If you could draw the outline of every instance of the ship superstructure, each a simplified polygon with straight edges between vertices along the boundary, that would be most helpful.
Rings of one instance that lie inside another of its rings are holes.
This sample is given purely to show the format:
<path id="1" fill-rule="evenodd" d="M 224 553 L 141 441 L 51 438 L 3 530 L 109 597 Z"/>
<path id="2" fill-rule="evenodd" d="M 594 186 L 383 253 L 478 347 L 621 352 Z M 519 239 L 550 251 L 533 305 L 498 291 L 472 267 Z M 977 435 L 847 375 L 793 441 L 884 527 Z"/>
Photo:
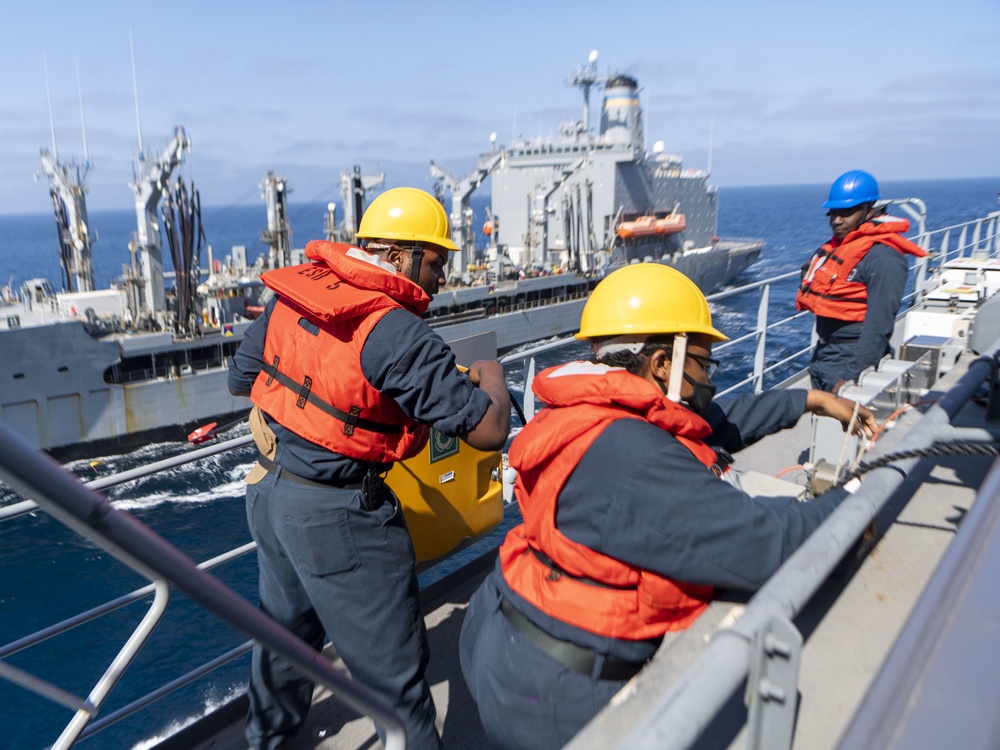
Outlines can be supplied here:
<path id="1" fill-rule="evenodd" d="M 560 269 L 589 274 L 618 263 L 649 259 L 676 265 L 708 293 L 730 282 L 737 274 L 755 260 L 763 246 L 763 241 L 726 241 L 717 236 L 718 192 L 707 184 L 709 172 L 684 168 L 681 157 L 666 153 L 661 141 L 647 154 L 637 78 L 617 73 L 598 75 L 596 50 L 570 81 L 583 92 L 583 119 L 561 125 L 557 139 L 518 139 L 507 147 L 492 147 L 490 152 L 481 156 L 474 171 L 465 179 L 455 179 L 432 162 L 431 172 L 452 195 L 452 237 L 462 249 L 461 268 L 485 262 L 499 271 L 508 265 L 527 273 Z M 488 177 L 492 179 L 490 245 L 484 252 L 474 249 L 468 195 Z M 590 92 L 598 86 L 604 90 L 597 131 L 591 131 Z"/>

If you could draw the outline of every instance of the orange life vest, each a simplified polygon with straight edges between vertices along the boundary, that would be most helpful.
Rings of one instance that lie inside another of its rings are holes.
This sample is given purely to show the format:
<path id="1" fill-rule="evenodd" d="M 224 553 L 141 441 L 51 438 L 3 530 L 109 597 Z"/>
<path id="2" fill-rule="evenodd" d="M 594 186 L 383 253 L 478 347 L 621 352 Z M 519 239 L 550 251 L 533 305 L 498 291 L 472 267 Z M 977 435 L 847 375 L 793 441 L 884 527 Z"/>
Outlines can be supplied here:
<path id="1" fill-rule="evenodd" d="M 864 321 L 867 309 L 867 288 L 865 284 L 850 279 L 851 272 L 875 244 L 888 245 L 901 253 L 922 257 L 928 255 L 924 249 L 902 236 L 910 227 L 909 220 L 886 215 L 863 224 L 840 241 L 834 238 L 822 246 L 803 270 L 802 282 L 796 298 L 796 309 L 810 310 L 818 316 L 847 321 Z"/>
<path id="2" fill-rule="evenodd" d="M 388 311 L 402 307 L 420 315 L 429 304 L 429 296 L 413 282 L 378 265 L 375 258 L 357 247 L 315 240 L 306 245 L 306 256 L 316 262 L 269 271 L 260 278 L 280 296 L 269 319 L 264 348 L 265 367 L 256 377 L 250 399 L 280 424 L 300 436 L 331 451 L 358 460 L 389 463 L 419 454 L 428 439 L 428 427 L 414 423 L 391 398 L 384 396 L 368 383 L 361 370 L 361 349 L 374 326 Z"/>
<path id="3" fill-rule="evenodd" d="M 538 413 L 513 441 L 509 454 L 510 465 L 517 469 L 515 492 L 524 522 L 510 531 L 499 551 L 503 576 L 512 590 L 548 615 L 592 633 L 617 639 L 645 640 L 688 627 L 708 605 L 713 587 L 678 582 L 615 559 L 568 539 L 556 526 L 557 501 L 564 485 L 591 444 L 612 421 L 624 418 L 642 419 L 672 434 L 707 467 L 716 461 L 716 453 L 700 439 L 711 432 L 707 423 L 693 412 L 666 399 L 653 384 L 622 369 L 578 362 L 542 371 L 534 381 L 533 390 L 549 407 Z"/>

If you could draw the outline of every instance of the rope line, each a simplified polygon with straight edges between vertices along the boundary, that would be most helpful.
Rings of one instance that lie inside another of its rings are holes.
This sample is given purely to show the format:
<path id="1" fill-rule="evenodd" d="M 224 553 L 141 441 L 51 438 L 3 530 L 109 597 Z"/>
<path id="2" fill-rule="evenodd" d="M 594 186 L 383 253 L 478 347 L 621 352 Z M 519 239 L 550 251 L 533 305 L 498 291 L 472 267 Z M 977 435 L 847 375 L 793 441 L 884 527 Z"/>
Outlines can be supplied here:
<path id="1" fill-rule="evenodd" d="M 997 444 L 972 442 L 956 442 L 952 443 L 936 443 L 928 448 L 894 452 L 886 454 L 870 462 L 861 462 L 833 486 L 840 487 L 855 478 L 875 469 L 883 467 L 895 461 L 905 459 L 938 456 L 963 455 L 1000 455 L 1000 448 Z"/>

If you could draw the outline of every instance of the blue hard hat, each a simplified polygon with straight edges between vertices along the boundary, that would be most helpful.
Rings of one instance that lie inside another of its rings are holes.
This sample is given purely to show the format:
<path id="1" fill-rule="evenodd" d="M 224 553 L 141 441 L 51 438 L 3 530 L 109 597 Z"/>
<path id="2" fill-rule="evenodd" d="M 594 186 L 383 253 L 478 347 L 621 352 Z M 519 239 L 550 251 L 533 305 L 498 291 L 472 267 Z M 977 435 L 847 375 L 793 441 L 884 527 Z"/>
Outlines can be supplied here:
<path id="1" fill-rule="evenodd" d="M 861 170 L 852 170 L 843 174 L 834 181 L 831 187 L 828 200 L 822 204 L 822 208 L 833 209 L 850 208 L 861 204 L 875 202 L 881 198 L 877 182 L 871 174 Z"/>

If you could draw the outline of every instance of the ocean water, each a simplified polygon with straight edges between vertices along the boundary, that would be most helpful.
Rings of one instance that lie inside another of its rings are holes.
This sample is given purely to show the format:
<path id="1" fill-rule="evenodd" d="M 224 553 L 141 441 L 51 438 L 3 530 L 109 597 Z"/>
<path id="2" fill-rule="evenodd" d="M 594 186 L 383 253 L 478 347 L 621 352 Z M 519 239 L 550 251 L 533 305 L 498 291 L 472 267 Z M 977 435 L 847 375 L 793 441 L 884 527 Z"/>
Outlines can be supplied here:
<path id="1" fill-rule="evenodd" d="M 0 640 L 8 642 L 146 584 L 143 579 L 41 512 L 0 525 L 0 567 L 6 572 L 0 587 Z M 203 560 L 249 540 L 244 513 L 242 478 L 255 459 L 249 450 L 212 458 L 147 479 L 136 480 L 107 492 L 118 507 L 130 511 L 194 559 Z M 768 243 L 759 261 L 743 276 L 743 281 L 765 278 L 799 267 L 830 232 L 821 208 L 826 186 L 800 186 L 723 188 L 720 192 L 719 235 L 764 238 Z M 175 593 L 167 618 L 111 695 L 102 716 L 246 639 Z M 145 612 L 146 603 L 138 603 L 5 660 L 80 695 L 86 695 Z M 137 718 L 125 720 L 79 746 L 98 748 L 144 747 L 151 738 L 161 737 L 243 689 L 249 670 L 245 657 L 161 702 Z M 58 285 L 59 274 L 53 218 L 47 213 L 27 216 L 0 216 L 0 285 L 46 275 Z M 1000 179 L 884 183 L 883 194 L 893 197 L 921 197 L 927 205 L 929 230 L 977 218 L 996 208 Z M 50 745 L 70 717 L 69 711 L 0 680 L 4 748 L 32 750 Z M 262 203 L 203 209 L 206 235 L 217 259 L 229 253 L 232 245 L 246 245 L 251 260 L 266 248 L 258 238 L 266 223 Z M 108 285 L 128 260 L 127 243 L 135 221 L 131 211 L 91 213 L 91 222 L 98 234 L 93 257 L 99 287 Z M 99 456 L 67 465 L 84 479 L 112 473 L 186 450 L 186 443 L 157 443 L 130 454 Z M 290 213 L 295 247 L 321 235 L 325 203 L 293 204 Z M 252 556 L 216 570 L 216 576 L 248 598 L 255 601 L 256 565 Z M 716 325 L 732 336 L 751 324 L 756 312 L 728 304 L 715 307 Z M 731 382 L 749 365 L 749 351 L 727 351 L 719 385 Z M 775 316 L 791 313 L 795 282 L 771 290 Z M 542 356 L 538 368 L 586 353 L 581 345 Z M 789 333 L 788 349 L 801 346 L 808 334 L 808 323 Z M 520 395 L 521 366 L 508 368 L 509 381 L 516 395 Z M 479 226 L 486 199 L 474 201 Z M 16 499 L 0 488 L 0 504 Z M 222 437 L 235 435 L 242 427 L 234 427 Z"/>

